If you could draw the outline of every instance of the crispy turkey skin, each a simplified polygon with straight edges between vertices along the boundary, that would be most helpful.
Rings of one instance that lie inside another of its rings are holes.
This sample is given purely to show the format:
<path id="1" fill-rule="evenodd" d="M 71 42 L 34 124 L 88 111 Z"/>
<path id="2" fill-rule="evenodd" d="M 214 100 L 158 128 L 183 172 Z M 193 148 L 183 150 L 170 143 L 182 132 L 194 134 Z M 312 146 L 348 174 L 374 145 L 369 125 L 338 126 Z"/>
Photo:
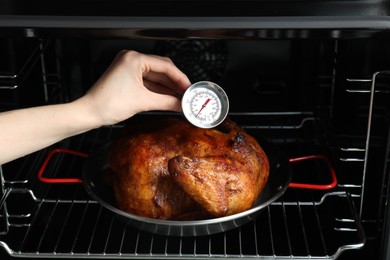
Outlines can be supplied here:
<path id="1" fill-rule="evenodd" d="M 269 171 L 269 163 L 266 155 L 256 140 L 247 133 L 231 120 L 227 119 L 219 126 L 213 129 L 203 129 L 195 127 L 186 121 L 178 118 L 164 118 L 166 119 L 133 125 L 125 129 L 124 135 L 113 142 L 109 154 L 109 164 L 112 170 L 111 182 L 117 204 L 124 211 L 142 216 L 160 219 L 196 219 L 210 217 L 220 217 L 241 212 L 250 208 L 264 187 L 268 179 Z"/>

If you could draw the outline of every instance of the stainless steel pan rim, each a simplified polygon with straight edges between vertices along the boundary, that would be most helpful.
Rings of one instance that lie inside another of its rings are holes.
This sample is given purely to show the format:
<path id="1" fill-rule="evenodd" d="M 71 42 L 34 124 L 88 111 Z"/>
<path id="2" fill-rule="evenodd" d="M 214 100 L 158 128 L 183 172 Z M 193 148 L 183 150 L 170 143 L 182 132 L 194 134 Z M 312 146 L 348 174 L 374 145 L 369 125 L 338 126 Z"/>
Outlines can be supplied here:
<path id="1" fill-rule="evenodd" d="M 109 144 L 105 145 L 88 159 L 83 172 L 83 183 L 90 196 L 104 207 L 112 212 L 121 219 L 137 229 L 161 235 L 176 236 L 194 236 L 209 235 L 229 230 L 242 225 L 252 220 L 267 206 L 282 196 L 288 187 L 291 180 L 291 173 L 290 164 L 287 158 L 273 148 L 272 145 L 264 140 L 261 140 L 260 144 L 266 153 L 270 162 L 270 175 L 267 183 L 264 189 L 255 202 L 252 208 L 237 214 L 216 218 L 197 220 L 186 220 L 182 221 L 176 220 L 162 220 L 144 217 L 125 212 L 116 207 L 113 197 L 113 192 L 107 184 L 102 176 L 107 166 L 106 161 Z"/>
<path id="2" fill-rule="evenodd" d="M 145 217 L 140 216 L 123 211 L 115 207 L 109 203 L 107 203 L 95 193 L 93 192 L 89 192 L 90 196 L 94 198 L 98 202 L 104 206 L 108 209 L 120 215 L 137 220 L 142 221 L 146 223 L 181 226 L 188 226 L 204 224 L 212 224 L 230 221 L 252 214 L 266 207 L 273 202 L 282 196 L 285 190 L 281 187 L 278 194 L 276 194 L 271 199 L 267 201 L 267 204 L 262 204 L 258 206 L 253 207 L 245 211 L 231 215 L 227 216 L 209 219 L 195 220 L 189 221 L 185 220 L 181 221 L 177 220 L 162 220 Z M 86 191 L 91 191 L 88 187 Z"/>

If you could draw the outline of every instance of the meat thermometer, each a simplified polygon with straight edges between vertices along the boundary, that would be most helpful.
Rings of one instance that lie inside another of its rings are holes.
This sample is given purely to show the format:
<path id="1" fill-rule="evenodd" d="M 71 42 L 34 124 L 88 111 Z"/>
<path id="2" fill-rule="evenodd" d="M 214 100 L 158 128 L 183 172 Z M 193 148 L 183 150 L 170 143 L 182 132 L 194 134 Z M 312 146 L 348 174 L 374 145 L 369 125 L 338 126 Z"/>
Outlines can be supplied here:
<path id="1" fill-rule="evenodd" d="M 184 94 L 182 100 L 182 109 L 185 116 L 189 122 L 198 127 L 203 128 L 211 128 L 216 126 L 223 122 L 228 113 L 229 107 L 229 102 L 226 92 L 218 85 L 209 81 L 201 81 L 195 83 L 188 88 Z"/>

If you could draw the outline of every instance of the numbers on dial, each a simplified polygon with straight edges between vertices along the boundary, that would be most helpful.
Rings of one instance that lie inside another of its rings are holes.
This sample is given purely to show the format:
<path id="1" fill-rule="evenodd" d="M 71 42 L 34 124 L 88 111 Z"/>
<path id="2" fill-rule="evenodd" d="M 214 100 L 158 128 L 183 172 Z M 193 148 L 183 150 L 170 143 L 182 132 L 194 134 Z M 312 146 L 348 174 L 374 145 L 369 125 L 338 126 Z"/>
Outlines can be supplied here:
<path id="1" fill-rule="evenodd" d="M 219 118 L 221 111 L 221 103 L 218 97 L 212 92 L 207 89 L 199 89 L 193 92 L 193 97 L 188 100 L 191 112 L 190 116 L 191 116 L 192 120 L 195 120 L 202 124 L 211 124 Z"/>

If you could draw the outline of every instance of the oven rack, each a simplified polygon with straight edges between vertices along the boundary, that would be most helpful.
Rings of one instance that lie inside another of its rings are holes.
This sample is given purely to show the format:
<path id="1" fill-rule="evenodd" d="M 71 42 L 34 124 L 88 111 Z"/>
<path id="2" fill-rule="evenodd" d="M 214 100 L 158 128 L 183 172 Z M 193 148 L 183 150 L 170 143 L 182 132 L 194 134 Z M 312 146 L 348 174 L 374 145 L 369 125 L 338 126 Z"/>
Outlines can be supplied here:
<path id="1" fill-rule="evenodd" d="M 22 58 L 21 65 L 17 68 L 13 69 L 9 69 L 9 71 L 0 73 L 0 90 L 13 90 L 21 87 L 26 78 L 27 78 L 35 66 L 41 65 L 42 71 L 42 77 L 47 77 L 45 69 L 44 56 L 43 56 L 47 49 L 50 44 L 50 41 L 45 41 L 41 40 L 43 41 L 34 42 L 32 50 L 30 54 Z"/>
<path id="2" fill-rule="evenodd" d="M 61 64 L 58 54 L 58 46 L 53 40 L 43 39 L 31 39 L 22 43 L 15 39 L 9 39 L 12 51 L 5 53 L 0 53 L 0 58 L 11 64 L 10 67 L 4 68 L 0 71 L 0 91 L 4 96 L 1 102 L 4 107 L 8 107 L 8 110 L 17 108 L 24 102 L 32 102 L 30 96 L 35 98 L 35 105 L 42 104 L 50 104 L 67 102 L 69 99 L 67 91 L 66 91 L 60 78 Z M 38 90 L 33 90 L 37 84 L 39 86 Z M 31 91 L 35 93 L 31 96 Z M 55 59 L 50 58 L 55 56 Z M 24 101 L 26 99 L 29 101 Z"/>
<path id="3" fill-rule="evenodd" d="M 383 158 L 376 158 L 370 155 L 384 143 L 388 143 L 388 116 L 386 112 L 390 91 L 389 87 L 390 77 L 390 71 L 377 71 L 369 77 L 346 77 L 345 82 L 346 103 L 348 100 L 361 99 L 365 106 L 355 108 L 355 110 L 364 110 L 356 117 L 361 119 L 366 125 L 358 134 L 352 135 L 339 135 L 351 145 L 339 147 L 339 159 L 341 168 L 346 167 L 356 172 L 359 177 L 351 181 L 349 176 L 339 182 L 338 186 L 349 193 L 353 199 L 358 210 L 359 216 L 366 230 L 371 232 L 366 234 L 368 239 L 375 237 L 382 231 L 381 224 L 385 215 L 384 211 L 385 199 L 389 193 L 388 176 L 388 151 L 381 152 L 387 155 Z M 379 200 L 372 202 L 371 198 L 372 192 L 366 188 L 366 183 L 374 182 L 380 193 Z M 374 180 L 373 176 L 381 176 Z"/>
<path id="4" fill-rule="evenodd" d="M 264 209 L 255 220 L 228 232 L 208 236 L 179 238 L 155 235 L 139 231 L 129 226 L 90 198 L 81 184 L 48 184 L 39 182 L 36 177 L 38 170 L 53 147 L 51 147 L 4 166 L 2 175 L 3 187 L 2 197 L 0 201 L 0 245 L 9 254 L 16 257 L 109 258 L 145 259 L 202 258 L 219 258 L 234 259 L 238 258 L 285 259 L 335 259 L 347 250 L 360 249 L 365 243 L 365 235 L 350 194 L 337 188 L 330 191 L 317 191 L 288 188 L 283 197 Z M 319 119 L 314 112 L 280 112 L 276 113 L 238 113 L 229 115 L 253 135 L 260 135 L 285 151 L 288 156 L 311 152 L 330 152 L 324 150 L 323 140 L 326 135 Z M 120 130 L 122 126 L 115 126 L 98 129 L 79 136 L 68 139 L 54 146 L 86 152 L 90 152 L 112 139 Z M 80 176 L 84 158 L 62 154 L 53 158 L 44 173 L 48 177 L 67 177 Z M 305 167 L 308 173 L 323 173 L 323 166 L 316 164 Z M 13 164 L 17 164 L 18 172 L 10 170 Z M 301 173 L 293 172 L 293 176 Z"/>
<path id="5" fill-rule="evenodd" d="M 32 257 L 43 258 L 47 257 L 118 258 L 153 259 L 188 258 L 228 258 L 297 259 L 335 259 L 346 250 L 361 248 L 365 242 L 364 234 L 349 194 L 345 192 L 335 192 L 327 193 L 319 202 L 279 201 L 270 205 L 252 222 L 225 233 L 208 236 L 179 238 L 155 235 L 136 230 L 112 214 L 95 201 L 89 200 L 55 200 L 37 199 L 31 191 L 11 188 L 7 193 L 7 197 L 12 196 L 24 195 L 34 202 L 35 208 L 31 214 L 19 215 L 8 214 L 10 228 L 7 235 L 0 239 L 0 245 L 6 250 L 9 255 L 17 257 Z M 21 223 L 20 218 L 32 219 L 30 223 Z M 8 240 L 14 235 L 20 238 L 16 240 Z M 18 223 L 12 223 L 16 217 Z"/>

